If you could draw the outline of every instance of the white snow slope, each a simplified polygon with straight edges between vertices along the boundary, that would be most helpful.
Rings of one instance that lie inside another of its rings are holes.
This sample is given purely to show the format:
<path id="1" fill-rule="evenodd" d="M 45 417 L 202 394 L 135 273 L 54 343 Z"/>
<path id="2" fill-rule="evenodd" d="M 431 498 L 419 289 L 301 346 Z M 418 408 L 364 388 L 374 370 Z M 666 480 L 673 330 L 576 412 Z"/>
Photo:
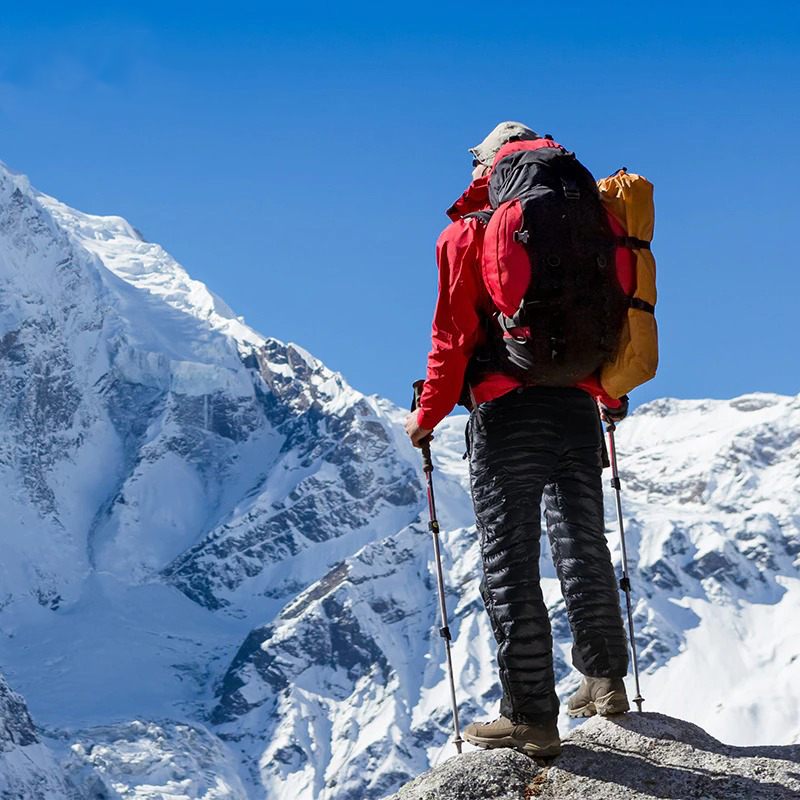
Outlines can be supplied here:
<path id="1" fill-rule="evenodd" d="M 447 744 L 449 715 L 417 455 L 403 438 L 400 409 L 354 390 L 305 351 L 257 334 L 164 252 L 120 218 L 84 215 L 33 189 L 26 179 L 0 166 L 0 471 L 5 490 L 0 501 L 0 669 L 26 700 L 38 728 L 21 745 L 10 736 L 0 780 L 40 780 L 17 774 L 21 747 L 37 747 L 36 767 L 54 787 L 46 797 L 337 799 L 383 797 L 440 758 Z M 659 401 L 640 408 L 618 431 L 646 708 L 693 721 L 730 744 L 794 742 L 800 737 L 800 579 L 800 398 L 751 395 L 729 401 Z M 464 718 L 494 713 L 497 699 L 492 637 L 477 594 L 479 562 L 463 452 L 463 417 L 452 417 L 438 431 L 436 485 L 442 523 L 460 702 Z M 577 680 L 569 665 L 569 632 L 558 588 L 545 552 L 542 571 L 554 626 L 559 692 L 567 692 Z M 611 502 L 607 528 L 615 557 L 619 551 Z"/>

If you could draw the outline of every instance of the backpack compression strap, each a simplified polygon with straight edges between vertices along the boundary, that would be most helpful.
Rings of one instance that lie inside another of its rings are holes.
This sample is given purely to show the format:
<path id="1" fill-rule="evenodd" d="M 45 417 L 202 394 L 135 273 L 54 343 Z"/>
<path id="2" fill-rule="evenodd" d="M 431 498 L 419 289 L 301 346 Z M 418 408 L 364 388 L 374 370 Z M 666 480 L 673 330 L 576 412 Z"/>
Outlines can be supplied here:
<path id="1" fill-rule="evenodd" d="M 465 214 L 461 219 L 467 219 L 474 218 L 479 220 L 485 225 L 487 225 L 492 216 L 494 212 L 490 210 L 482 210 Z"/>
<path id="2" fill-rule="evenodd" d="M 645 240 L 630 236 L 618 236 L 616 239 L 616 244 L 621 247 L 625 247 L 631 249 L 651 249 L 651 243 Z"/>
<path id="3" fill-rule="evenodd" d="M 632 297 L 628 299 L 628 303 L 631 308 L 635 308 L 642 311 L 652 314 L 655 314 L 655 307 L 651 304 L 639 298 Z"/>

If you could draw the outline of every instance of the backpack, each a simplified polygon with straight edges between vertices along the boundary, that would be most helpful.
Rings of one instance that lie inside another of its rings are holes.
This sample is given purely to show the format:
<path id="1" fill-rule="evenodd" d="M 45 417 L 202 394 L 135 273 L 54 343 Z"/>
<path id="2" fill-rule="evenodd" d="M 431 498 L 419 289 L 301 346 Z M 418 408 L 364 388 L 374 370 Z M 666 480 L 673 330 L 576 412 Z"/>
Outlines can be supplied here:
<path id="1" fill-rule="evenodd" d="M 654 267 L 647 237 L 652 236 L 652 212 L 649 231 L 638 222 L 648 216 L 642 212 L 627 214 L 628 200 L 635 196 L 641 208 L 643 179 L 621 172 L 597 185 L 590 172 L 569 152 L 549 138 L 512 142 L 502 147 L 495 158 L 488 186 L 492 211 L 474 214 L 486 222 L 482 260 L 483 279 L 496 311 L 489 323 L 489 356 L 483 353 L 484 371 L 496 365 L 525 383 L 548 386 L 571 386 L 591 375 L 599 374 L 604 390 L 617 397 L 655 374 L 649 347 L 642 347 L 641 336 L 654 334 Z M 652 287 L 639 288 L 640 252 L 646 252 L 641 268 L 652 266 Z M 649 314 L 646 325 L 638 314 Z"/>
<path id="2" fill-rule="evenodd" d="M 655 376 L 658 364 L 658 331 L 655 317 L 656 293 L 656 265 L 650 246 L 654 228 L 653 185 L 642 176 L 630 173 L 624 167 L 616 173 L 598 182 L 601 199 L 609 215 L 609 221 L 622 246 L 634 255 L 635 260 L 631 285 L 626 287 L 628 307 L 615 357 L 601 368 L 600 381 L 604 390 L 613 397 L 619 397 Z"/>

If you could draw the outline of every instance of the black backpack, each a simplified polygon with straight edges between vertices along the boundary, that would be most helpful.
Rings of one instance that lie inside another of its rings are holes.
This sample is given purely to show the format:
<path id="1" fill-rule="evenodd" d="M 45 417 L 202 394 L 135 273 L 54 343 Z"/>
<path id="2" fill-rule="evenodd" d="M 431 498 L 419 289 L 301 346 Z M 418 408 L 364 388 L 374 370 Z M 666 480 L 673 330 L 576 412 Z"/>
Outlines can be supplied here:
<path id="1" fill-rule="evenodd" d="M 615 355 L 629 302 L 618 280 L 615 260 L 616 238 L 612 232 L 593 176 L 572 154 L 547 138 L 504 145 L 495 161 L 488 186 L 492 211 L 475 213 L 486 223 L 482 268 L 484 280 L 497 310 L 487 322 L 487 343 L 475 356 L 467 378 L 474 380 L 478 373 L 500 370 L 518 377 L 523 383 L 550 386 L 570 386 L 592 374 Z"/>

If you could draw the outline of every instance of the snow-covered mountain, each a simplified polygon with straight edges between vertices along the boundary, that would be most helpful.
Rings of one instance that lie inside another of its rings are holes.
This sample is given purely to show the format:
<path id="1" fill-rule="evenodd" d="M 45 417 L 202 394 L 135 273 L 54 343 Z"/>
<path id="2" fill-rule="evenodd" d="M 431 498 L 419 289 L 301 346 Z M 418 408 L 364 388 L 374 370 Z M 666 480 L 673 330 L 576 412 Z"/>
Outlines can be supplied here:
<path id="1" fill-rule="evenodd" d="M 752 394 L 732 401 L 658 401 L 639 408 L 618 432 L 631 567 L 638 599 L 635 615 L 645 708 L 691 720 L 732 744 L 800 741 L 800 580 L 797 569 L 800 540 L 800 399 Z M 220 734 L 260 764 L 260 776 L 271 797 L 290 785 L 295 796 L 323 798 L 380 798 L 404 776 L 413 777 L 451 752 L 449 700 L 436 618 L 429 540 L 422 525 L 413 525 L 388 540 L 368 544 L 287 606 L 273 622 L 249 635 L 219 689 L 213 717 Z M 498 697 L 491 632 L 478 595 L 480 568 L 476 533 L 468 518 L 466 469 L 462 460 L 464 419 L 450 418 L 436 437 L 436 462 L 442 522 L 447 526 L 445 552 L 458 693 L 463 720 L 494 713 Z M 542 553 L 542 573 L 556 641 L 555 667 L 561 696 L 575 689 L 578 677 L 570 665 L 571 639 L 563 602 L 548 553 Z M 613 499 L 606 502 L 609 537 L 614 558 L 620 557 Z"/>
<path id="2" fill-rule="evenodd" d="M 64 796 L 250 798 L 335 800 L 384 797 L 446 754 L 450 721 L 418 459 L 402 433 L 402 411 L 380 398 L 363 396 L 301 348 L 260 336 L 170 257 L 120 218 L 84 215 L 33 189 L 26 179 L 0 166 L 0 471 L 5 489 L 0 506 L 0 669 L 26 700 L 40 733 L 28 726 Z M 636 613 L 646 707 L 689 719 L 732 744 L 792 742 L 800 739 L 800 632 L 795 624 L 800 607 L 800 398 L 752 395 L 729 401 L 658 401 L 638 409 L 618 433 L 637 606 Z M 459 697 L 464 718 L 493 714 L 497 699 L 492 637 L 477 593 L 479 562 L 463 452 L 463 416 L 446 420 L 435 441 L 437 496 L 442 523 Z M 569 631 L 555 578 L 545 552 L 542 571 L 557 644 L 556 669 L 562 693 L 577 683 L 569 663 Z M 607 504 L 610 541 L 618 554 L 612 503 Z"/>
<path id="3" fill-rule="evenodd" d="M 27 697 L 37 722 L 60 729 L 143 719 L 202 718 L 210 685 L 252 627 L 272 617 L 287 601 L 365 543 L 393 533 L 418 517 L 421 484 L 388 403 L 359 394 L 300 347 L 266 339 L 250 329 L 157 245 L 147 242 L 122 219 L 81 214 L 34 190 L 25 178 L 0 168 L 0 470 L 3 480 L 1 589 L 2 666 L 12 685 Z"/>

